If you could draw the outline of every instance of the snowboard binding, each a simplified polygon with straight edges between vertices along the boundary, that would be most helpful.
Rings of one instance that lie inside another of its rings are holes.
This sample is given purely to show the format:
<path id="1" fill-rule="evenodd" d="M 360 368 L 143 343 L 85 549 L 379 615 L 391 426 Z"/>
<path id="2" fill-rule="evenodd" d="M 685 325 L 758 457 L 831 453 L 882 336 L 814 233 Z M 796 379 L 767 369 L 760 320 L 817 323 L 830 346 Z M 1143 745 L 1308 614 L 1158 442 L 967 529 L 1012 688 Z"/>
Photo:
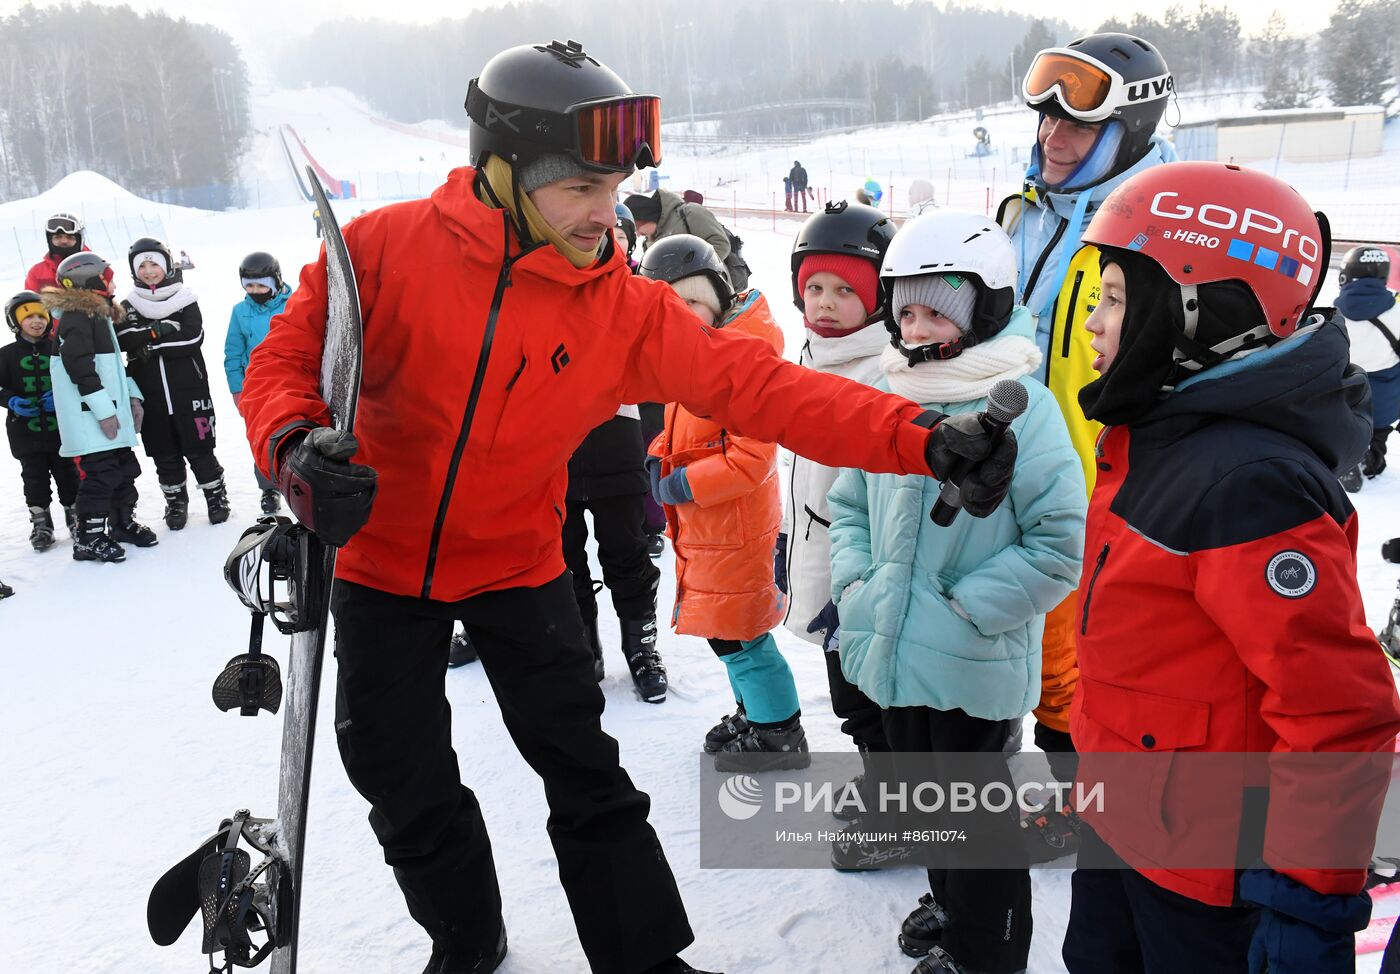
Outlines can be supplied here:
<path id="1" fill-rule="evenodd" d="M 319 555 L 319 543 L 311 532 L 285 517 L 265 516 L 244 532 L 223 567 L 225 579 L 253 615 L 248 652 L 232 657 L 215 680 L 212 693 L 215 705 L 225 713 L 237 706 L 242 716 L 254 716 L 261 710 L 277 713 L 283 693 L 278 661 L 262 652 L 264 621 L 270 618 L 279 632 L 288 635 L 313 629 L 317 617 L 307 588 L 308 568 Z"/>
<path id="2" fill-rule="evenodd" d="M 234 967 L 251 968 L 261 964 L 276 947 L 286 945 L 290 933 L 279 927 L 278 916 L 286 916 L 291 890 L 279 856 L 273 848 L 272 820 L 252 818 L 245 808 L 221 823 L 220 829 L 162 877 L 153 888 L 148 903 L 148 926 L 153 940 L 162 947 L 175 943 L 196 913 L 202 915 L 202 950 L 209 958 L 210 974 L 231 974 Z M 265 856 L 254 868 L 249 852 L 238 846 L 243 839 Z"/>

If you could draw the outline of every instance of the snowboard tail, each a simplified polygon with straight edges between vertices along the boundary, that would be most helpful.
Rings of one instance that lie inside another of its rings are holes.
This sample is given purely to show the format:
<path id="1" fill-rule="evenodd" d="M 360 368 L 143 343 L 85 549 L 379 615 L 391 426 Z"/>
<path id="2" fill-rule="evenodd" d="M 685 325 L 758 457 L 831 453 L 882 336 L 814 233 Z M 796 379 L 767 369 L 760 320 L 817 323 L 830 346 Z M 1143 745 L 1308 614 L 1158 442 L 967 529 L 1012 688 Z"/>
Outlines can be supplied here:
<path id="1" fill-rule="evenodd" d="M 284 713 L 276 818 L 256 818 L 243 808 L 159 879 L 148 898 L 148 928 L 157 945 L 173 945 L 197 913 L 203 922 L 202 946 L 215 973 L 259 965 L 270 957 L 272 974 L 295 974 L 309 790 L 318 699 L 336 551 L 305 528 L 285 518 L 266 515 L 244 534 L 225 565 L 225 578 L 253 613 L 249 651 L 230 660 L 215 682 L 213 696 L 217 707 L 253 717 L 261 710 Z M 362 328 L 358 292 L 349 253 L 322 186 L 309 166 L 307 173 L 323 223 L 327 273 L 327 318 L 319 388 L 336 429 L 352 430 L 359 391 L 362 356 Z M 262 629 L 267 619 L 291 639 L 290 661 L 284 673 L 273 658 L 262 653 Z M 262 854 L 256 866 L 241 841 Z M 222 966 L 216 966 L 214 955 L 221 952 Z"/>

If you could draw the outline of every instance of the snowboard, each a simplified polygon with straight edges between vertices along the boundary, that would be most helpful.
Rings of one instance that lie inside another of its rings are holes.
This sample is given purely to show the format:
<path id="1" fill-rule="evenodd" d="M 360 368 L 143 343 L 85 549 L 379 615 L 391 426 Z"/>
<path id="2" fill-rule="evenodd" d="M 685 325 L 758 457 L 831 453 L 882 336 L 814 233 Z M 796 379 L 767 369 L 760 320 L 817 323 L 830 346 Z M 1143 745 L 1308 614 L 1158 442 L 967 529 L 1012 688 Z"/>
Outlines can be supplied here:
<path id="1" fill-rule="evenodd" d="M 174 944 L 197 911 L 203 916 L 203 951 L 211 956 L 211 972 L 258 965 L 270 956 L 272 974 L 295 974 L 309 791 L 317 707 L 336 551 L 288 519 L 268 516 L 246 532 L 225 567 L 225 576 L 255 615 L 249 653 L 232 659 L 214 685 L 214 702 L 224 711 L 238 705 L 245 716 L 285 706 L 276 818 L 254 818 L 243 808 L 157 882 L 148 901 L 148 927 L 157 945 Z M 322 185 L 309 166 L 306 173 L 321 214 L 327 269 L 327 317 L 319 387 L 336 429 L 353 429 L 362 365 L 362 325 L 358 293 L 349 253 Z M 275 662 L 261 653 L 262 618 L 270 617 L 281 632 L 291 634 L 290 659 L 284 677 Z M 255 867 L 240 839 L 264 855 Z M 275 585 L 284 582 L 286 599 L 278 600 Z M 212 955 L 223 951 L 223 967 L 216 966 Z"/>

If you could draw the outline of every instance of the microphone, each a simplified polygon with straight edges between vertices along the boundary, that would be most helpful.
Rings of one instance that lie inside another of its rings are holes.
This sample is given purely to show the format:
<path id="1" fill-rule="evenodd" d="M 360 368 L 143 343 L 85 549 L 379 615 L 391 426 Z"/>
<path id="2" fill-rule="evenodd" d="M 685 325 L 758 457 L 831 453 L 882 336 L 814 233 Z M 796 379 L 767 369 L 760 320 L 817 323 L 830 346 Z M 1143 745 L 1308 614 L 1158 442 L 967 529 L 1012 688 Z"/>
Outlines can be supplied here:
<path id="1" fill-rule="evenodd" d="M 1010 423 L 1024 412 L 1028 404 L 1027 389 L 1017 381 L 1004 379 L 997 382 L 988 393 L 986 410 L 978 415 L 978 421 L 991 438 L 992 446 L 999 442 Z M 931 520 L 939 526 L 946 527 L 953 522 L 962 506 L 960 484 L 979 462 L 961 458 L 941 480 L 938 499 L 930 514 Z"/>

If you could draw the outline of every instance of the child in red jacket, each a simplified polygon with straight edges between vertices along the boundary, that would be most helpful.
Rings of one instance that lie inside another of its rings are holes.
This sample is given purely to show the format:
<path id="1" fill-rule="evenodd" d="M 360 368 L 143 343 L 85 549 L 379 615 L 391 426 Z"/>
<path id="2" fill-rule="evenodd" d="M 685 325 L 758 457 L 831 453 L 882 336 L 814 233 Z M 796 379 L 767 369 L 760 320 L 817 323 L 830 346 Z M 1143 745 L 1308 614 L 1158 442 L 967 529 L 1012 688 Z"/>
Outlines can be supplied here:
<path id="1" fill-rule="evenodd" d="M 676 566 L 676 602 L 671 622 L 678 633 L 703 636 L 724 663 L 742 716 L 726 717 L 707 736 L 706 751 L 717 752 L 715 767 L 721 771 L 805 768 L 810 762 L 794 679 L 770 632 L 783 618 L 787 600 L 774 579 L 774 551 L 782 515 L 775 445 L 729 432 L 713 419 L 696 416 L 675 402 L 666 405 L 664 430 L 651 446 L 648 467 L 654 495 L 665 506 Z M 642 259 L 641 275 L 670 284 L 704 324 L 756 336 L 782 350 L 782 337 L 762 295 L 756 289 L 734 296 L 723 266 L 712 247 L 701 238 L 682 233 L 659 240 Z"/>
<path id="2" fill-rule="evenodd" d="M 1326 232 L 1294 189 L 1262 173 L 1217 163 L 1179 163 L 1148 169 L 1110 194 L 1083 236 L 1101 249 L 1102 298 L 1087 322 L 1100 375 L 1078 397 L 1087 417 L 1105 423 L 1088 520 L 1077 635 L 1080 681 L 1070 724 L 1081 759 L 1080 784 L 1105 781 L 1111 802 L 1081 810 L 1086 823 L 1063 954 L 1070 974 L 1173 971 L 1326 974 L 1354 969 L 1352 932 L 1366 925 L 1370 903 L 1361 892 L 1387 775 L 1337 788 L 1274 762 L 1267 776 L 1249 777 L 1238 760 L 1201 774 L 1202 753 L 1260 752 L 1277 761 L 1298 754 L 1333 752 L 1326 766 L 1335 771 L 1350 755 L 1380 756 L 1386 772 L 1400 720 L 1395 687 L 1365 621 L 1356 576 L 1356 516 L 1334 473 L 1363 455 L 1371 434 L 1363 374 L 1349 366 L 1347 338 L 1337 317 L 1306 313 L 1327 270 Z M 1255 819 L 1246 791 L 1269 785 L 1261 851 L 1243 839 Z M 1262 851 L 1262 868 L 1235 869 L 1236 860 L 1255 861 Z M 1149 775 L 1136 787 L 1122 787 L 1134 773 Z M 1319 841 L 1358 848 L 1317 849 Z M 1112 760 L 1119 777 L 1099 771 Z M 1154 753 L 1174 763 L 1150 765 Z"/>

